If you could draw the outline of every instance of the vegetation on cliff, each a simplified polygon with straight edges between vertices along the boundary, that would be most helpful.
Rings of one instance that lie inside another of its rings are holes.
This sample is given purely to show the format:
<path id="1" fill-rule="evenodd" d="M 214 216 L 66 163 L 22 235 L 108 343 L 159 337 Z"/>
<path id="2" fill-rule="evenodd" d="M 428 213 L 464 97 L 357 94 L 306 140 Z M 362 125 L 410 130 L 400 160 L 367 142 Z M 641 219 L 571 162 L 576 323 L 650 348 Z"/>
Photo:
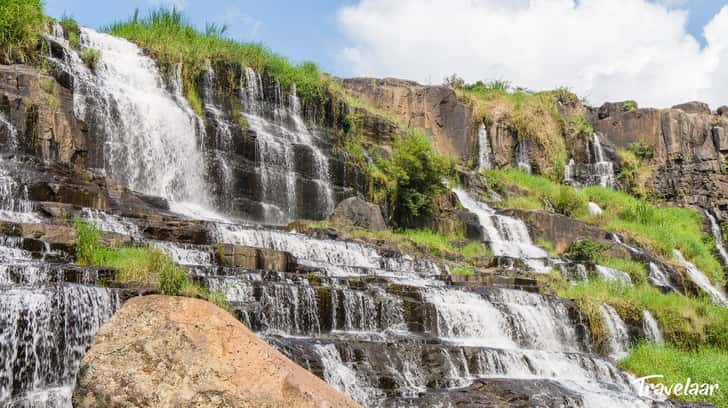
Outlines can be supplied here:
<path id="1" fill-rule="evenodd" d="M 229 306 L 222 296 L 216 293 L 211 293 L 201 286 L 194 283 L 189 279 L 187 271 L 183 268 L 175 264 L 171 257 L 153 246 L 144 246 L 140 247 L 130 246 L 106 245 L 102 244 L 102 234 L 99 228 L 92 223 L 81 220 L 74 220 L 77 237 L 76 252 L 76 262 L 82 265 L 100 266 L 109 267 L 117 270 L 116 281 L 133 286 L 154 289 L 165 295 L 175 296 L 179 295 L 192 297 L 201 296 L 206 298 L 220 307 L 230 311 Z"/>
<path id="2" fill-rule="evenodd" d="M 713 254 L 714 243 L 711 238 L 704 233 L 700 215 L 693 209 L 668 206 L 657 206 L 629 194 L 597 186 L 593 186 L 577 191 L 571 187 L 555 183 L 544 177 L 525 173 L 516 169 L 490 170 L 485 172 L 489 187 L 506 196 L 502 202 L 492 202 L 493 205 L 505 208 L 534 209 L 552 209 L 561 214 L 576 218 L 609 231 L 619 233 L 635 241 L 670 263 L 673 258 L 673 249 L 677 248 L 718 286 L 723 286 L 725 282 L 725 275 L 722 267 Z M 594 202 L 603 209 L 603 214 L 596 216 L 590 216 L 586 207 L 589 201 Z"/>
<path id="3" fill-rule="evenodd" d="M 41 0 L 3 0 L 0 4 L 0 63 L 4 64 L 29 62 L 39 44 L 40 35 L 45 28 L 45 18 L 43 13 Z"/>
<path id="4" fill-rule="evenodd" d="M 260 44 L 238 42 L 226 36 L 227 27 L 212 23 L 208 24 L 204 32 L 200 32 L 188 22 L 181 12 L 174 8 L 161 8 L 151 11 L 147 17 L 140 16 L 138 10 L 129 20 L 117 22 L 104 29 L 109 33 L 129 40 L 148 50 L 158 61 L 171 64 L 182 63 L 185 92 L 192 105 L 201 111 L 195 81 L 203 73 L 207 59 L 232 66 L 250 67 L 262 74 L 268 75 L 278 81 L 283 89 L 288 90 L 294 83 L 300 97 L 305 100 L 322 99 L 332 80 L 321 74 L 315 64 L 307 62 L 296 65 L 292 64 L 284 57 L 274 53 Z"/>

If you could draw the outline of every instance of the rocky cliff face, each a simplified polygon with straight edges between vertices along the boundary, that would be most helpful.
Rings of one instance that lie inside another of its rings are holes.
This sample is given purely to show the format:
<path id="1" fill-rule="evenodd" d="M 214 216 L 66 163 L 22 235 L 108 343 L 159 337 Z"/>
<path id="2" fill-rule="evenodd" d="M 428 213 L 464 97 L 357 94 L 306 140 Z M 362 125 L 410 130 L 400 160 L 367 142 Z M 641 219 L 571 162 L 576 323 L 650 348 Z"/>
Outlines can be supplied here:
<path id="1" fill-rule="evenodd" d="M 321 408 L 358 407 L 356 403 L 270 347 L 231 315 L 207 302 L 193 299 L 155 296 L 129 300 L 99 332 L 93 345 L 82 361 L 73 403 L 77 407 L 163 406 L 168 407 L 262 407 L 272 408 L 299 407 Z"/>
<path id="2" fill-rule="evenodd" d="M 440 153 L 466 160 L 470 159 L 475 149 L 475 143 L 471 110 L 458 102 L 457 96 L 451 88 L 444 86 L 424 86 L 415 82 L 389 78 L 383 79 L 363 78 L 343 79 L 343 84 L 347 92 L 363 101 L 391 114 L 405 127 L 422 129 L 432 139 L 434 145 Z"/>
<path id="3" fill-rule="evenodd" d="M 649 166 L 654 170 L 648 186 L 656 198 L 660 197 L 669 201 L 712 209 L 723 222 L 728 222 L 728 176 L 725 172 L 725 155 L 728 151 L 728 118 L 710 112 L 704 104 L 691 103 L 676 106 L 670 109 L 638 109 L 627 111 L 619 108 L 620 104 L 608 104 L 598 109 L 593 109 L 591 120 L 596 131 L 603 133 L 609 143 L 622 148 L 627 147 L 630 143 L 643 142 L 652 147 L 655 157 L 649 161 Z"/>

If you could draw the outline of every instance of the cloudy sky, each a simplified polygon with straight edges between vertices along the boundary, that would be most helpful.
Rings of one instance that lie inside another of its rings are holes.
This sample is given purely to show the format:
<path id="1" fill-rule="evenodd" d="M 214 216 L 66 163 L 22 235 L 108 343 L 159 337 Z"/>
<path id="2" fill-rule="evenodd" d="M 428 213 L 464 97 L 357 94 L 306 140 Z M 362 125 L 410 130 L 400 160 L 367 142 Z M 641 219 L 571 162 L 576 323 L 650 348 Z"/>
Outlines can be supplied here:
<path id="1" fill-rule="evenodd" d="M 193 23 L 201 27 L 208 21 L 228 24 L 230 35 L 240 40 L 260 42 L 295 61 L 312 60 L 325 70 L 340 76 L 392 76 L 436 84 L 454 72 L 469 81 L 501 79 L 536 90 L 567 86 L 595 105 L 610 100 L 636 99 L 642 106 L 664 107 L 690 100 L 703 100 L 715 107 L 728 103 L 728 0 L 359 0 L 337 1 L 158 0 L 133 0 L 113 2 L 100 8 L 96 0 L 46 0 L 46 11 L 53 16 L 72 15 L 84 25 L 98 28 L 129 15 L 137 8 L 144 11 L 162 4 L 174 4 L 183 9 Z"/>

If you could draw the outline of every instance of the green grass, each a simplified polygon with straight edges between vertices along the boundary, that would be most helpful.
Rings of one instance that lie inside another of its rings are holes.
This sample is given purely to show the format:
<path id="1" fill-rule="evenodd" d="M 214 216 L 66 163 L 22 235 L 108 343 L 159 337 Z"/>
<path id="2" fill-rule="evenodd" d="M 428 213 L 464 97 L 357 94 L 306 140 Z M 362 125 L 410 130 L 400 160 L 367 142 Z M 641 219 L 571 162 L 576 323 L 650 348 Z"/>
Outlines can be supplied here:
<path id="1" fill-rule="evenodd" d="M 475 259 L 481 257 L 492 256 L 493 254 L 492 250 L 486 247 L 480 242 L 471 242 L 463 247 L 461 250 L 461 253 L 466 260 L 470 260 Z"/>
<path id="2" fill-rule="evenodd" d="M 81 57 L 84 62 L 87 66 L 93 70 L 95 69 L 100 59 L 100 53 L 97 49 L 86 48 L 81 52 Z"/>
<path id="3" fill-rule="evenodd" d="M 77 233 L 76 260 L 78 264 L 111 267 L 118 271 L 116 280 L 124 283 L 157 289 L 164 295 L 175 296 L 202 297 L 228 311 L 233 310 L 220 293 L 212 291 L 190 281 L 187 271 L 174 263 L 170 256 L 158 249 L 151 246 L 135 247 L 128 246 L 118 247 L 111 247 L 103 245 L 101 241 L 102 234 L 98 227 L 91 223 L 78 219 L 73 222 Z"/>
<path id="4" fill-rule="evenodd" d="M 64 15 L 59 22 L 64 31 L 64 35 L 73 49 L 80 50 L 80 28 L 76 20 L 71 17 Z"/>
<path id="5" fill-rule="evenodd" d="M 453 275 L 466 276 L 472 275 L 474 274 L 474 270 L 470 268 L 466 267 L 459 266 L 452 268 L 451 272 Z"/>
<path id="6" fill-rule="evenodd" d="M 15 63 L 27 63 L 32 59 L 32 55 L 39 44 L 40 35 L 45 29 L 45 19 L 43 12 L 41 0 L 1 0 L 0 5 L 0 63 L 6 64 Z"/>
<path id="7" fill-rule="evenodd" d="M 718 407 L 728 407 L 728 356 L 728 351 L 710 347 L 705 347 L 692 351 L 684 351 L 673 347 L 650 344 L 641 344 L 631 349 L 630 354 L 619 363 L 620 367 L 632 372 L 638 376 L 657 375 L 663 375 L 664 378 L 654 380 L 667 386 L 677 383 L 685 383 L 688 377 L 692 383 L 698 383 L 719 384 L 719 389 L 711 396 L 675 396 L 675 399 L 686 401 L 701 401 L 706 400 L 714 404 Z"/>
<path id="8" fill-rule="evenodd" d="M 183 74 L 188 84 L 201 74 L 207 59 L 220 63 L 251 67 L 261 74 L 266 74 L 279 81 L 283 90 L 289 90 L 292 84 L 296 84 L 298 94 L 305 100 L 321 99 L 328 85 L 327 80 L 319 71 L 315 64 L 308 62 L 293 65 L 284 57 L 276 54 L 260 44 L 238 42 L 227 36 L 226 27 L 208 23 L 205 32 L 198 30 L 176 9 L 160 8 L 151 12 L 145 17 L 141 17 L 137 11 L 129 20 L 117 22 L 105 28 L 106 32 L 129 40 L 150 51 L 155 58 L 166 63 L 183 63 Z"/>
<path id="9" fill-rule="evenodd" d="M 577 191 L 571 187 L 555 183 L 544 177 L 526 173 L 516 169 L 486 170 L 487 185 L 507 197 L 502 202 L 491 204 L 505 208 L 517 203 L 511 208 L 532 209 L 545 209 L 548 202 L 558 212 L 581 220 L 611 232 L 617 232 L 640 244 L 667 262 L 675 263 L 672 250 L 678 248 L 689 261 L 695 264 L 716 286 L 724 287 L 726 279 L 722 266 L 713 254 L 714 243 L 711 236 L 705 234 L 700 216 L 694 209 L 655 205 L 626 193 L 598 186 L 593 186 Z M 603 210 L 603 215 L 593 217 L 588 215 L 587 206 L 588 201 L 596 202 Z"/>
<path id="10" fill-rule="evenodd" d="M 728 309 L 714 305 L 708 298 L 693 298 L 673 293 L 664 294 L 656 288 L 646 284 L 642 284 L 629 287 L 620 284 L 598 280 L 590 280 L 574 285 L 555 285 L 558 296 L 574 300 L 588 320 L 598 351 L 603 346 L 606 338 L 598 308 L 599 304 L 606 303 L 614 307 L 623 319 L 640 322 L 643 309 L 647 309 L 657 321 L 665 339 L 668 343 L 684 350 L 694 349 L 703 345 L 728 349 Z"/>

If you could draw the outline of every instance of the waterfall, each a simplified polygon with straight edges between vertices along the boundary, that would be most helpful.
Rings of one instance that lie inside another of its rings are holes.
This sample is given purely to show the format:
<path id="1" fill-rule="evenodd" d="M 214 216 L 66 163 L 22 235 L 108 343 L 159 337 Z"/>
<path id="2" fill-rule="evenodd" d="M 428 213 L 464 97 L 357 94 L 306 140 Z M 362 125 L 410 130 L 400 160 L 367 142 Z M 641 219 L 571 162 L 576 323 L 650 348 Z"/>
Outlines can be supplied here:
<path id="1" fill-rule="evenodd" d="M 656 264 L 650 261 L 649 266 L 648 279 L 651 284 L 655 286 L 668 289 L 674 292 L 679 293 L 679 291 L 671 284 L 669 279 L 662 269 Z"/>
<path id="2" fill-rule="evenodd" d="M 469 211 L 477 215 L 484 232 L 484 239 L 488 241 L 495 255 L 521 259 L 531 268 L 538 272 L 546 272 L 551 269 L 545 263 L 548 258 L 546 251 L 534 245 L 530 237 L 527 226 L 520 220 L 510 217 L 496 214 L 495 210 L 483 203 L 474 199 L 464 190 L 456 188 L 452 190 L 458 197 L 462 205 Z"/>
<path id="3" fill-rule="evenodd" d="M 728 299 L 722 291 L 714 286 L 706 276 L 693 264 L 686 260 L 680 251 L 674 248 L 673 253 L 678 262 L 686 269 L 691 280 L 707 294 L 712 299 L 714 303 L 725 306 L 728 306 Z"/>
<path id="4" fill-rule="evenodd" d="M 562 182 L 564 184 L 571 185 L 575 184 L 575 169 L 576 165 L 574 160 L 572 157 L 567 164 L 564 169 L 564 176 Z"/>
<path id="5" fill-rule="evenodd" d="M 266 222 L 285 223 L 297 217 L 324 218 L 332 212 L 335 204 L 330 180 L 328 158 L 317 146 L 317 138 L 309 131 L 302 117 L 301 106 L 294 83 L 289 94 L 287 108 L 282 104 L 279 85 L 275 87 L 273 106 L 269 110 L 273 111 L 273 118 L 266 118 L 266 101 L 260 76 L 250 68 L 246 68 L 241 79 L 241 90 L 240 101 L 243 108 L 243 116 L 249 127 L 250 131 L 254 132 L 257 151 L 256 168 L 260 181 Z M 315 207 L 315 214 L 300 214 L 296 211 L 301 207 Z M 307 190 L 311 191 L 307 197 L 301 197 Z M 311 200 L 311 203 L 302 204 L 302 200 Z"/>
<path id="6" fill-rule="evenodd" d="M 14 125 L 7 120 L 4 115 L 0 111 L 0 130 L 5 129 L 5 138 L 4 142 L 5 150 L 10 151 L 14 151 L 17 147 L 18 140 L 17 139 L 17 130 Z"/>
<path id="7" fill-rule="evenodd" d="M 516 145 L 514 155 L 514 161 L 515 167 L 527 173 L 532 173 L 532 168 L 530 163 L 529 152 L 529 145 L 527 139 L 520 139 Z"/>
<path id="8" fill-rule="evenodd" d="M 614 168 L 614 164 L 606 158 L 600 139 L 597 133 L 594 133 L 592 143 L 593 155 L 593 160 L 592 165 L 599 185 L 603 187 L 614 188 L 615 184 Z"/>
<path id="9" fill-rule="evenodd" d="M 0 298 L 0 340 L 0 406 L 69 407 L 77 370 L 82 356 L 93 341 L 96 333 L 102 324 L 109 319 L 118 306 L 118 297 L 108 289 L 71 285 L 65 285 L 57 288 L 47 287 L 15 287 L 11 289 L 3 289 Z"/>
<path id="10" fill-rule="evenodd" d="M 485 124 L 481 123 L 479 126 L 477 133 L 478 147 L 478 170 L 481 171 L 493 168 L 492 159 L 492 150 L 491 148 L 487 130 Z"/>
<path id="11" fill-rule="evenodd" d="M 602 280 L 620 283 L 627 286 L 632 286 L 632 282 L 630 277 L 627 273 L 615 269 L 600 265 L 595 265 L 595 271 L 599 276 Z"/>
<path id="12" fill-rule="evenodd" d="M 643 330 L 645 334 L 645 338 L 649 341 L 658 344 L 664 343 L 663 337 L 656 320 L 654 319 L 649 310 L 645 309 L 643 311 Z"/>
<path id="13" fill-rule="evenodd" d="M 167 91 L 154 61 L 148 57 L 135 45 L 125 40 L 82 27 L 81 31 L 82 47 L 99 50 L 100 59 L 93 73 L 73 50 L 67 49 L 67 61 L 63 61 L 74 76 L 74 109 L 76 116 L 89 123 L 91 134 L 103 141 L 104 170 L 113 178 L 127 185 L 134 190 L 170 199 L 174 210 L 176 203 L 190 202 L 196 206 L 179 207 L 198 211 L 210 206 L 205 178 L 206 173 L 200 143 L 204 135 L 200 134 L 199 121 L 184 100 Z"/>
<path id="14" fill-rule="evenodd" d="M 718 224 L 716 219 L 713 215 L 709 210 L 705 209 L 704 211 L 711 225 L 711 231 L 715 242 L 716 248 L 724 266 L 728 269 L 728 251 L 727 251 L 723 240 L 721 228 Z"/>
<path id="15" fill-rule="evenodd" d="M 358 379 L 355 371 L 348 367 L 343 363 L 340 355 L 336 348 L 333 344 L 315 344 L 314 349 L 319 356 L 323 366 L 323 371 L 324 380 L 341 392 L 347 395 L 364 406 L 371 406 L 370 404 L 381 397 L 379 390 L 362 385 Z"/>
<path id="16" fill-rule="evenodd" d="M 609 337 L 608 340 L 610 357 L 616 360 L 626 356 L 630 346 L 630 341 L 628 331 L 626 325 L 614 308 L 607 304 L 603 303 L 599 307 L 603 323 L 605 326 Z"/>
<path id="17" fill-rule="evenodd" d="M 82 208 L 80 215 L 81 218 L 94 225 L 102 231 L 124 235 L 131 237 L 134 241 L 141 241 L 143 237 L 138 225 L 131 220 L 108 213 L 98 209 L 92 208 Z"/>
<path id="18" fill-rule="evenodd" d="M 0 219 L 13 222 L 30 223 L 39 222 L 40 218 L 33 212 L 33 207 L 32 203 L 28 198 L 28 191 L 27 186 L 19 186 L 13 177 L 4 169 L 0 167 Z M 0 159 L 0 165 L 4 160 Z"/>

